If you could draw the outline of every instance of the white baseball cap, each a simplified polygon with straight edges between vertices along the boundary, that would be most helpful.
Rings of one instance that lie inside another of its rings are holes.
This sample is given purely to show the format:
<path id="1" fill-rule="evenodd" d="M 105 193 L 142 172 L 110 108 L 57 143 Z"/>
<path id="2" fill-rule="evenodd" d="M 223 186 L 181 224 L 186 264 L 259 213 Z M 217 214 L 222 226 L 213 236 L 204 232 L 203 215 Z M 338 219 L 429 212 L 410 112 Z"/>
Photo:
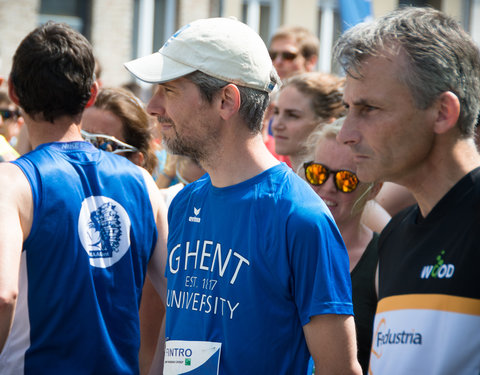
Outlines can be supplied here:
<path id="1" fill-rule="evenodd" d="M 150 83 L 163 83 L 179 78 L 198 70 L 206 74 L 228 82 L 268 92 L 272 91 L 277 82 L 271 80 L 271 73 L 274 69 L 266 46 L 261 38 L 255 31 L 245 24 L 232 18 L 210 18 L 197 20 L 183 27 L 170 37 L 159 51 L 150 55 L 130 61 L 124 64 L 127 69 L 140 80 Z"/>

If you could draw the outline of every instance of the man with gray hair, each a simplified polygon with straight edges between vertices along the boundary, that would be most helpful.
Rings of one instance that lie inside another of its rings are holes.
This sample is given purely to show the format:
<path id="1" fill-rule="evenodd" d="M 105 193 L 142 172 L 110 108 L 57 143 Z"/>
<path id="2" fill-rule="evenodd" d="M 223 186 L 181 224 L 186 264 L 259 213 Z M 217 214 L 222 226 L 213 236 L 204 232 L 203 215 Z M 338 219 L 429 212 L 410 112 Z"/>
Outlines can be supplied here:
<path id="1" fill-rule="evenodd" d="M 479 50 L 469 35 L 451 18 L 436 9 L 408 7 L 397 10 L 369 24 L 358 25 L 342 35 L 335 48 L 336 57 L 348 74 L 344 97 L 349 112 L 338 139 L 352 148 L 359 178 L 364 181 L 390 181 L 408 187 L 418 203 L 395 216 L 381 234 L 379 245 L 378 293 L 379 299 L 375 321 L 370 368 L 371 374 L 471 374 L 480 372 L 480 286 L 478 278 L 480 231 L 480 156 L 474 144 L 474 128 L 479 109 L 480 87 L 480 63 Z"/>
<path id="2" fill-rule="evenodd" d="M 170 151 L 196 159 L 209 174 L 185 187 L 172 201 L 169 212 L 168 258 L 166 272 L 168 282 L 164 374 L 192 372 L 209 374 L 306 374 L 309 355 L 313 355 L 319 374 L 359 374 L 361 370 L 357 360 L 347 253 L 337 228 L 327 208 L 310 187 L 285 165 L 278 162 L 266 148 L 261 135 L 262 118 L 269 101 L 269 93 L 279 81 L 264 43 L 252 29 L 235 19 L 213 18 L 193 22 L 175 33 L 157 53 L 126 63 L 126 67 L 138 78 L 159 85 L 146 110 L 160 120 L 163 140 Z"/>

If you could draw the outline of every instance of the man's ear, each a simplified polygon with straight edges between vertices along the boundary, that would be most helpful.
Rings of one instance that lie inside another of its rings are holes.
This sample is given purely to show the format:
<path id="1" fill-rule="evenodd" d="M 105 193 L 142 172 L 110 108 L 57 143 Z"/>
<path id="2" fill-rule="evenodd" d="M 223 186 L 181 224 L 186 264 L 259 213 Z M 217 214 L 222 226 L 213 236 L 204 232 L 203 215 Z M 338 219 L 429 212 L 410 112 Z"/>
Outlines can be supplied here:
<path id="1" fill-rule="evenodd" d="M 448 91 L 441 94 L 440 95 L 435 105 L 436 109 L 436 115 L 434 127 L 434 131 L 438 134 L 442 134 L 455 127 L 458 121 L 460 113 L 460 103 L 458 97 L 452 92 Z"/>
<path id="2" fill-rule="evenodd" d="M 98 93 L 99 87 L 97 82 L 96 81 L 92 84 L 91 89 L 91 94 L 90 98 L 87 103 L 85 107 L 86 109 L 94 104 Z"/>
<path id="3" fill-rule="evenodd" d="M 18 106 L 20 106 L 18 95 L 17 96 L 16 91 L 11 80 L 12 79 L 9 79 L 7 85 L 8 83 L 8 94 L 11 100 Z"/>
<path id="4" fill-rule="evenodd" d="M 238 112 L 240 107 L 241 101 L 240 93 L 238 87 L 234 84 L 230 83 L 221 89 L 219 98 L 220 102 L 220 116 L 225 120 L 229 119 Z"/>

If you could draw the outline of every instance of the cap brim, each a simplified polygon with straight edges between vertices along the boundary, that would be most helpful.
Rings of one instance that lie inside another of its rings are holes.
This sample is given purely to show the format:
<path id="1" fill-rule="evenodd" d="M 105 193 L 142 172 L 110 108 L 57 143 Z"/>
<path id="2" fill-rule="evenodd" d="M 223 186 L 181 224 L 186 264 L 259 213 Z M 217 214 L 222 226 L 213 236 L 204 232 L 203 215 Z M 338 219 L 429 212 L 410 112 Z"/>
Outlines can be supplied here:
<path id="1" fill-rule="evenodd" d="M 180 63 L 158 52 L 130 61 L 124 64 L 127 70 L 133 74 L 136 78 L 149 83 L 162 83 L 176 79 L 191 73 L 197 70 L 196 68 Z"/>

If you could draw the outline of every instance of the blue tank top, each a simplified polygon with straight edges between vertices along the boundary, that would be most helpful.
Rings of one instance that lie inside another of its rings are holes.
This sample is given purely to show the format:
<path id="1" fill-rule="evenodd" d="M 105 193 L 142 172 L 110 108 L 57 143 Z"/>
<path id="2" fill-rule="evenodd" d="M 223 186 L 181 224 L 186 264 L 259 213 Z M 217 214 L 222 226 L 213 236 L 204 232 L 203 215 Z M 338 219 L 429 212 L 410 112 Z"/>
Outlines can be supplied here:
<path id="1" fill-rule="evenodd" d="M 14 162 L 24 172 L 31 186 L 34 206 L 34 216 L 30 234 L 24 244 L 23 257 L 27 286 L 21 286 L 20 293 L 26 289 L 26 308 L 17 309 L 15 320 L 24 314 L 26 321 L 19 327 L 18 321 L 9 338 L 15 345 L 7 343 L 0 359 L 0 372 L 32 374 L 138 374 L 139 328 L 138 311 L 146 269 L 157 239 L 157 232 L 147 188 L 141 171 L 125 158 L 97 150 L 86 142 L 44 144 Z M 28 342 L 19 345 L 14 336 L 29 328 Z"/>

